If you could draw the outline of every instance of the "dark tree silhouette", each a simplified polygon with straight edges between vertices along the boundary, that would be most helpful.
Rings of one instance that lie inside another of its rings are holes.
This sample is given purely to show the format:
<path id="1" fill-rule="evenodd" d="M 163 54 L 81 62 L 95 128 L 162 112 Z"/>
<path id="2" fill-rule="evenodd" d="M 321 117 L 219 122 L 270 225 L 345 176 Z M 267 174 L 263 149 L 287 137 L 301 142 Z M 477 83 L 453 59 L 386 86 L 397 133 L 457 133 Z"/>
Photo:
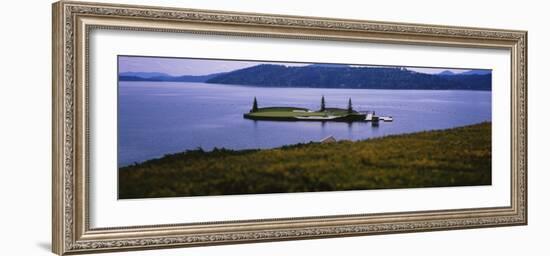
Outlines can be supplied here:
<path id="1" fill-rule="evenodd" d="M 349 114 L 353 113 L 353 110 L 351 98 L 349 98 L 348 102 L 348 106 L 347 111 Z"/>
<path id="2" fill-rule="evenodd" d="M 253 105 L 251 111 L 252 112 L 257 112 L 258 110 L 258 105 L 256 97 L 254 97 Z"/>
<path id="3" fill-rule="evenodd" d="M 326 110 L 325 105 L 325 101 L 324 94 L 321 99 L 321 106 L 320 111 L 324 111 Z"/>

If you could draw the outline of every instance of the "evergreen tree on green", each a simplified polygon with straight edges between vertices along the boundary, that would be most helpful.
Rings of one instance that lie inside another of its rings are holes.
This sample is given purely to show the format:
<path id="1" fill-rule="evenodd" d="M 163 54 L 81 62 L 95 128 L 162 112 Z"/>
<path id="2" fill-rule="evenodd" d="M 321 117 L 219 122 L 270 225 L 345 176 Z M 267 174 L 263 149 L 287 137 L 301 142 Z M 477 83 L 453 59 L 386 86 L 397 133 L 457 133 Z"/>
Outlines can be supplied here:
<path id="1" fill-rule="evenodd" d="M 321 99 L 321 106 L 320 111 L 324 111 L 326 110 L 325 105 L 325 101 L 324 94 Z"/>
<path id="2" fill-rule="evenodd" d="M 253 105 L 252 108 L 251 112 L 257 112 L 258 110 L 258 105 L 256 97 L 254 97 Z"/>
<path id="3" fill-rule="evenodd" d="M 347 110 L 348 114 L 354 113 L 353 112 L 353 110 L 351 98 L 349 98 L 348 102 L 348 106 Z"/>

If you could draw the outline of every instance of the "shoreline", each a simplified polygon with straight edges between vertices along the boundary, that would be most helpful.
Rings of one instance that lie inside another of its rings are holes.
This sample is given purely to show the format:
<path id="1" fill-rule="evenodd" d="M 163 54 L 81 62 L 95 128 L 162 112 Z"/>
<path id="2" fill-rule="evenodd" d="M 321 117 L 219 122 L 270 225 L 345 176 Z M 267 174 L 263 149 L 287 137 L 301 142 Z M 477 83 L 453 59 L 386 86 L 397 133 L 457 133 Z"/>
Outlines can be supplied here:
<path id="1" fill-rule="evenodd" d="M 186 151 L 147 161 L 140 164 L 119 168 L 119 199 L 228 195 L 361 190 L 461 186 L 491 185 L 491 123 L 487 122 L 478 124 L 448 129 L 387 136 L 353 142 L 344 140 L 328 143 L 304 143 L 263 150 L 237 150 L 218 149 L 207 152 L 203 150 Z"/>
<path id="2" fill-rule="evenodd" d="M 134 161 L 133 163 L 120 166 L 118 166 L 118 170 L 119 169 L 142 164 L 152 161 L 158 160 L 170 156 L 180 154 L 184 154 L 188 152 L 202 152 L 207 153 L 212 152 L 216 150 L 231 151 L 237 152 L 241 151 L 246 152 L 278 149 L 296 146 L 305 145 L 313 143 L 322 143 L 319 141 L 311 141 L 307 142 L 300 142 L 292 144 L 289 144 L 271 148 L 253 148 L 237 149 L 233 149 L 222 147 L 215 147 L 209 150 L 205 150 L 201 147 L 171 153 L 167 153 L 161 156 L 156 157 L 152 158 L 146 159 L 140 162 Z M 376 140 L 385 138 L 389 137 L 413 135 L 419 133 L 432 132 L 443 131 L 479 125 L 488 123 L 489 124 L 493 123 L 489 121 L 483 121 L 483 122 L 448 128 L 442 129 L 437 129 L 418 131 L 406 133 L 385 135 L 377 137 L 372 137 L 363 139 L 355 140 L 339 139 L 338 142 L 343 141 L 359 142 L 366 141 Z"/>
<path id="3" fill-rule="evenodd" d="M 291 87 L 281 86 L 262 86 L 252 85 L 230 84 L 214 83 L 196 82 L 174 81 L 131 81 L 121 80 L 117 82 L 138 82 L 173 83 L 192 83 L 199 84 L 218 85 L 249 88 L 251 87 L 256 88 L 271 89 L 269 88 L 276 89 L 304 89 L 339 90 L 345 89 L 356 90 L 380 90 L 403 91 L 455 91 L 478 92 L 492 92 L 492 90 L 476 90 L 454 89 L 398 89 L 376 88 L 351 88 L 345 87 L 341 88 L 329 87 L 305 87 L 295 86 Z"/>

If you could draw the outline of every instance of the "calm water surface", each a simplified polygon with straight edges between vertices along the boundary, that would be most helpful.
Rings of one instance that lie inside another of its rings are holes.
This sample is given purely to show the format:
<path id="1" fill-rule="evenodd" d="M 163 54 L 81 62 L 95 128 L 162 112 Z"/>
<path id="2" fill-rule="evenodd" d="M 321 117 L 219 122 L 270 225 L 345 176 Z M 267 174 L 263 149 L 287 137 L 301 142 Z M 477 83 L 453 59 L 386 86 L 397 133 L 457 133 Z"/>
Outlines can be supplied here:
<path id="1" fill-rule="evenodd" d="M 118 157 L 119 167 L 173 153 L 200 148 L 210 150 L 216 147 L 234 149 L 270 148 L 303 142 L 318 141 L 331 135 L 338 139 L 360 140 L 372 137 L 462 126 L 491 120 L 491 92 L 481 91 L 386 90 L 327 89 L 293 88 L 267 88 L 197 83 L 142 82 L 119 82 L 118 134 Z M 359 111 L 374 110 L 379 116 L 393 116 L 394 121 L 390 123 L 381 122 L 378 127 L 373 127 L 370 123 L 292 122 L 256 121 L 243 119 L 242 115 L 251 108 L 253 97 L 257 97 L 259 106 L 292 106 L 318 109 L 321 95 L 325 95 L 327 107 L 337 107 L 346 108 L 348 98 L 352 97 L 354 109 Z"/>

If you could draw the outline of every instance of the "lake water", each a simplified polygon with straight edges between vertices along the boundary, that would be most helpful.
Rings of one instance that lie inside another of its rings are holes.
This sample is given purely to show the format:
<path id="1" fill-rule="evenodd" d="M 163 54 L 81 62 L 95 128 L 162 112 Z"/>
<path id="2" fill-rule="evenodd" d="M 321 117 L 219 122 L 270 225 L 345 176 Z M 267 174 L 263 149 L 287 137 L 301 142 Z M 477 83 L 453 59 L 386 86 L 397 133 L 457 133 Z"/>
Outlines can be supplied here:
<path id="1" fill-rule="evenodd" d="M 216 147 L 234 149 L 271 148 L 303 142 L 318 141 L 328 136 L 333 136 L 337 139 L 361 140 L 367 138 L 468 125 L 491 120 L 491 92 L 483 91 L 388 90 L 326 89 L 294 88 L 267 88 L 197 83 L 141 82 L 119 82 L 118 135 L 118 161 L 121 166 L 160 157 L 166 154 L 179 152 L 200 147 L 207 151 Z M 259 107 L 274 106 L 292 106 L 308 108 L 314 110 L 319 109 L 321 95 L 325 95 L 327 107 L 347 108 L 348 97 L 352 98 L 354 109 L 360 111 L 375 111 L 378 116 L 393 116 L 394 122 L 380 122 L 379 127 L 373 127 L 370 123 L 296 122 L 255 121 L 243 119 L 242 115 L 251 109 L 253 98 L 257 96 Z"/>

